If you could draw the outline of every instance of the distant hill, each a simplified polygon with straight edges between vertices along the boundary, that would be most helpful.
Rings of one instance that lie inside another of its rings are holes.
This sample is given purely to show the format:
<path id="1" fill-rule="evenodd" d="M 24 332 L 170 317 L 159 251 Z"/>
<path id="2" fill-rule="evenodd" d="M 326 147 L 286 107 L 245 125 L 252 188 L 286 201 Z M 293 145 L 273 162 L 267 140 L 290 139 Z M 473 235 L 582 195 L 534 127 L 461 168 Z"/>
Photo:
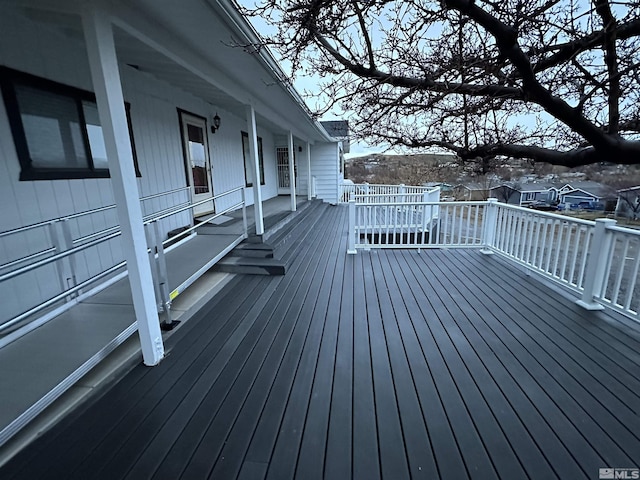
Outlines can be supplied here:
<path id="1" fill-rule="evenodd" d="M 429 182 L 461 183 L 474 181 L 483 177 L 478 165 L 472 162 L 463 162 L 454 154 L 373 154 L 348 159 L 345 164 L 345 177 L 357 183 L 399 184 L 418 185 Z M 526 177 L 557 181 L 568 178 L 597 181 L 618 188 L 640 185 L 640 165 L 621 165 L 604 162 L 572 169 L 543 163 L 532 163 L 519 159 L 504 160 L 485 167 L 485 172 L 495 177 L 494 182 L 507 181 Z"/>

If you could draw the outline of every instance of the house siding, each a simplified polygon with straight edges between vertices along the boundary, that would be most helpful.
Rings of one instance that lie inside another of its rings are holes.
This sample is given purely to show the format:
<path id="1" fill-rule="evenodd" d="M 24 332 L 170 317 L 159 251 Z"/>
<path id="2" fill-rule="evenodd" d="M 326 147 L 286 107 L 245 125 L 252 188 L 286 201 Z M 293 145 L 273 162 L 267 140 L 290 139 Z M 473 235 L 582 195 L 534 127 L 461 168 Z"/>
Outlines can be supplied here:
<path id="1" fill-rule="evenodd" d="M 182 188 L 187 184 L 179 123 L 178 108 L 206 118 L 208 125 L 216 112 L 222 119 L 221 128 L 214 134 L 208 131 L 214 193 L 219 194 L 245 184 L 241 131 L 247 131 L 246 119 L 238 117 L 195 96 L 126 65 L 120 65 L 125 100 L 130 103 L 131 122 L 141 177 L 137 179 L 140 197 L 144 197 Z M 88 179 L 19 181 L 20 167 L 4 105 L 0 100 L 0 195 L 4 209 L 0 215 L 0 232 L 114 204 L 110 179 Z M 92 91 L 91 77 L 84 45 L 53 28 L 47 28 L 10 9 L 5 9 L 0 17 L 0 65 L 5 66 L 68 85 Z M 61 292 L 57 267 L 51 265 L 2 283 L 6 298 L 0 317 L 1 322 Z M 124 260 L 121 243 L 118 237 L 75 256 L 76 284 Z M 23 233 L 0 238 L 0 265 L 49 248 L 52 244 L 47 226 Z M 117 225 L 116 210 L 112 209 L 67 221 L 74 239 Z M 262 186 L 263 200 L 277 195 L 274 134 L 267 129 L 258 127 L 258 135 L 262 137 L 266 186 Z M 142 201 L 143 214 L 148 215 L 189 201 L 190 195 L 187 190 Z M 161 220 L 160 228 L 163 238 L 171 230 L 193 223 L 190 211 Z M 215 201 L 218 211 L 240 202 L 241 194 L 237 193 Z M 253 204 L 253 192 L 247 188 L 246 203 Z"/>
<path id="2" fill-rule="evenodd" d="M 339 171 L 339 154 L 338 149 L 339 147 L 337 143 L 320 143 L 312 146 L 311 151 L 311 175 L 316 177 L 316 197 L 328 203 L 337 203 L 338 199 Z"/>

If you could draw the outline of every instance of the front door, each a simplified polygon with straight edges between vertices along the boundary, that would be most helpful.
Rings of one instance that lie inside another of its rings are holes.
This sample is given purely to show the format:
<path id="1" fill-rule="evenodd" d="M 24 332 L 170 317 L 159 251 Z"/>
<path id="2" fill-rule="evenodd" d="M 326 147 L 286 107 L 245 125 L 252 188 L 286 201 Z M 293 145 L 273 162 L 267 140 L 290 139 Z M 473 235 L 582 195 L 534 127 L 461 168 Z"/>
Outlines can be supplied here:
<path id="1" fill-rule="evenodd" d="M 213 194 L 211 183 L 211 172 L 206 125 L 206 120 L 200 117 L 188 114 L 184 112 L 180 112 L 186 168 L 189 184 L 191 188 L 192 203 L 197 203 L 207 198 L 211 198 Z M 214 211 L 214 201 L 204 202 L 193 209 L 193 217 Z"/>
<path id="2" fill-rule="evenodd" d="M 288 147 L 279 147 L 276 149 L 277 165 L 278 189 L 278 194 L 290 194 L 290 184 L 291 176 L 289 170 Z M 294 170 L 295 168 L 295 156 L 294 158 Z M 295 182 L 295 171 L 293 176 Z"/>

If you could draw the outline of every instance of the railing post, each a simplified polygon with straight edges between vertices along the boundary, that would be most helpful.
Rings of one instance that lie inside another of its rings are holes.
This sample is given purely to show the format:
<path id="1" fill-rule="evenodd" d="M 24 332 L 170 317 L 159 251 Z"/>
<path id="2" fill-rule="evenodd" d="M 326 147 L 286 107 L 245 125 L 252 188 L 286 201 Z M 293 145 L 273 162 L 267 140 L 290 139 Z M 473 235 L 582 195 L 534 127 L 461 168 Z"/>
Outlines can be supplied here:
<path id="1" fill-rule="evenodd" d="M 400 184 L 399 187 L 399 192 L 400 196 L 399 198 L 401 203 L 406 203 L 406 194 L 405 196 L 406 190 L 406 185 L 404 184 Z"/>
<path id="2" fill-rule="evenodd" d="M 54 220 L 49 225 L 50 235 L 55 249 L 55 253 L 61 253 L 73 248 L 73 242 L 69 227 L 68 220 Z M 60 287 L 62 292 L 76 285 L 75 260 L 70 256 L 61 259 L 55 263 L 59 278 Z M 78 294 L 67 296 L 68 301 Z"/>
<path id="3" fill-rule="evenodd" d="M 159 313 L 163 312 L 163 306 L 162 293 L 160 287 L 158 268 L 158 263 L 156 259 L 157 247 L 157 241 L 155 237 L 155 230 L 152 225 L 155 221 L 144 225 L 148 249 L 149 259 L 156 300 L 157 309 Z"/>
<path id="4" fill-rule="evenodd" d="M 356 230 L 355 219 L 356 212 L 355 209 L 356 205 L 355 200 L 351 199 L 348 205 L 349 210 L 348 215 L 348 247 L 347 254 L 356 254 L 357 252 L 355 246 L 356 235 L 355 228 Z"/>
<path id="5" fill-rule="evenodd" d="M 246 209 L 246 194 L 244 189 L 241 189 L 242 201 L 242 209 L 243 223 L 243 227 L 244 237 L 248 239 L 248 225 Z"/>
<path id="6" fill-rule="evenodd" d="M 493 198 L 489 198 L 486 204 L 483 221 L 483 247 L 480 251 L 485 254 L 493 254 L 492 247 L 494 243 L 497 223 L 498 211 L 497 199 Z"/>
<path id="7" fill-rule="evenodd" d="M 607 262 L 613 246 L 612 235 L 607 234 L 607 228 L 616 224 L 616 221 L 612 219 L 596 219 L 593 237 L 589 248 L 582 298 L 575 303 L 588 310 L 601 310 L 605 307 L 595 300 L 602 288 L 604 279 Z"/>

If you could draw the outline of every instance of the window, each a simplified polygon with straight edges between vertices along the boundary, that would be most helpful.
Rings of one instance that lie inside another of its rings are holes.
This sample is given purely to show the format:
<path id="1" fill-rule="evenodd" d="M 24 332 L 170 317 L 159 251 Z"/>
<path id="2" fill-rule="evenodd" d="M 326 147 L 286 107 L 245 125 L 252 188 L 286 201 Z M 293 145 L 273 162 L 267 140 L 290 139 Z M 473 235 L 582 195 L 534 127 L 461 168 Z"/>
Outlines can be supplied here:
<path id="1" fill-rule="evenodd" d="M 0 79 L 5 105 L 21 167 L 20 180 L 40 180 L 109 177 L 107 157 L 94 94 L 38 77 L 6 68 L 0 68 Z M 134 160 L 136 175 L 140 176 L 133 139 L 129 108 L 126 103 L 127 119 Z"/>
<path id="2" fill-rule="evenodd" d="M 249 152 L 249 138 L 248 133 L 243 131 L 242 133 L 242 143 L 245 173 L 246 187 L 253 187 L 253 169 L 251 164 L 251 160 Z M 257 136 L 258 152 L 258 156 L 260 175 L 260 184 L 265 186 L 264 164 L 263 157 L 262 138 Z"/>

